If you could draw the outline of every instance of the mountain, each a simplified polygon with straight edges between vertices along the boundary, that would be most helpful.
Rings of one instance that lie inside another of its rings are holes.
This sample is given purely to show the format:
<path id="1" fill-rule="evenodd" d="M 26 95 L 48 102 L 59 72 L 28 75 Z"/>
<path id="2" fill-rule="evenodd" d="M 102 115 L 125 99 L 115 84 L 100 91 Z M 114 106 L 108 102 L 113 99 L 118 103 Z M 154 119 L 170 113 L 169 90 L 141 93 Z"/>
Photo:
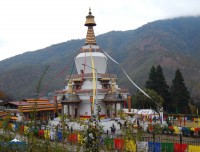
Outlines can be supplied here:
<path id="1" fill-rule="evenodd" d="M 121 64 L 135 83 L 142 88 L 148 77 L 150 69 L 153 65 L 157 66 L 159 64 L 161 65 L 168 84 L 170 84 L 172 79 L 174 78 L 175 71 L 178 67 L 183 75 L 187 87 L 192 94 L 196 94 L 200 93 L 200 84 L 198 83 L 200 80 L 199 73 L 200 75 L 200 47 L 199 43 L 200 39 L 200 17 L 182 17 L 173 19 L 161 20 L 149 23 L 135 30 L 123 31 L 113 31 L 97 36 L 97 42 L 100 47 Z M 8 94 L 12 95 L 16 99 L 20 99 L 26 97 L 34 97 L 37 84 L 47 64 L 49 67 L 47 73 L 44 78 L 42 86 L 43 92 L 44 95 L 49 92 L 64 88 L 65 81 L 65 77 L 71 73 L 76 73 L 76 69 L 73 68 L 74 58 L 78 53 L 80 48 L 84 45 L 84 40 L 73 40 L 53 45 L 46 48 L 18 55 L 0 62 L 0 90 L 2 90 Z M 119 80 L 119 86 L 123 88 L 128 88 L 132 94 L 136 89 L 129 81 L 117 65 L 115 65 L 110 59 L 109 64 L 108 73 L 117 73 Z"/>

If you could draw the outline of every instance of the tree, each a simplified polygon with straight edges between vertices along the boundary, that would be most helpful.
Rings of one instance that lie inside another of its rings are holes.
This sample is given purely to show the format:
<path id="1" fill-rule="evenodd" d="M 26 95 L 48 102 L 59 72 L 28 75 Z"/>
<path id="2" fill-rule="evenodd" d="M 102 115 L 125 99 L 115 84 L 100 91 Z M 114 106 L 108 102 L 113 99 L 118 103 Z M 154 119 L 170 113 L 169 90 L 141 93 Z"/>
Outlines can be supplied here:
<path id="1" fill-rule="evenodd" d="M 4 92 L 0 90 L 0 100 L 4 102 L 0 102 L 0 105 L 3 105 L 9 101 L 13 100 L 12 99 L 11 97 Z"/>
<path id="2" fill-rule="evenodd" d="M 164 101 L 163 105 L 165 110 L 168 110 L 169 108 L 168 104 L 170 100 L 169 86 L 167 85 L 163 72 L 162 68 L 159 64 L 155 70 L 155 68 L 153 65 L 152 67 L 149 74 L 149 79 L 146 83 L 145 87 L 149 89 L 151 89 L 158 93 L 160 95 L 161 95 L 164 100 Z"/>
<path id="3" fill-rule="evenodd" d="M 0 91 L 0 100 L 3 100 L 6 96 L 6 94 L 2 91 Z"/>
<path id="4" fill-rule="evenodd" d="M 154 66 L 152 66 L 152 67 L 149 74 L 149 80 L 146 81 L 145 88 L 149 89 L 156 90 L 157 86 L 156 85 L 156 76 L 157 78 L 156 74 L 156 70 Z"/>
<path id="5" fill-rule="evenodd" d="M 156 70 L 156 81 L 157 85 L 156 85 L 157 87 L 155 91 L 160 95 L 163 97 L 164 101 L 163 106 L 164 106 L 164 110 L 168 111 L 170 110 L 169 103 L 171 99 L 170 98 L 169 86 L 167 85 L 163 72 L 162 68 L 159 64 Z"/>
<path id="6" fill-rule="evenodd" d="M 142 109 L 145 108 L 149 108 L 147 109 L 151 108 L 157 110 L 157 106 L 156 102 L 157 103 L 161 106 L 162 106 L 164 101 L 162 97 L 156 92 L 154 90 L 148 89 L 144 89 L 144 90 L 152 99 L 152 100 L 145 96 L 143 93 L 139 92 L 136 93 L 134 97 L 133 95 L 133 103 L 134 107 L 139 108 L 139 109 L 142 108 Z"/>
<path id="7" fill-rule="evenodd" d="M 173 112 L 181 113 L 185 113 L 187 108 L 188 110 L 189 108 L 189 104 L 188 104 L 190 99 L 190 95 L 185 85 L 184 80 L 181 73 L 179 69 L 177 69 L 175 73 L 175 76 L 173 80 L 172 79 L 172 84 L 170 88 L 170 90 L 172 98 L 171 107 Z"/>
<path id="8" fill-rule="evenodd" d="M 198 110 L 196 109 L 200 109 L 200 96 L 198 95 L 191 95 L 190 100 L 190 101 L 189 105 L 191 114 L 197 114 L 197 112 Z M 186 112 L 187 114 L 187 111 Z"/>

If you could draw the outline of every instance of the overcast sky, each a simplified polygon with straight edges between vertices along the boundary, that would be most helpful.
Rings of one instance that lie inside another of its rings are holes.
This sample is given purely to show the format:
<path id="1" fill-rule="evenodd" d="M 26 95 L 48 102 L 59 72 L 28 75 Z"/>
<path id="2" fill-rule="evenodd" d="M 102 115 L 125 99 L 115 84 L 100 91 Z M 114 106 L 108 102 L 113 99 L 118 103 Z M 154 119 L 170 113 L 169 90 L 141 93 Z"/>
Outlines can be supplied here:
<path id="1" fill-rule="evenodd" d="M 123 31 L 137 28 L 149 22 L 157 20 L 182 16 L 195 16 L 200 15 L 200 0 L 122 0 L 50 0 L 0 0 L 0 60 L 25 52 L 39 49 L 58 43 L 73 39 L 85 38 L 87 29 L 84 25 L 85 21 L 85 17 L 88 13 L 89 7 L 91 7 L 92 13 L 95 17 L 97 25 L 95 28 L 95 35 L 97 35 L 114 30 L 119 30 Z"/>

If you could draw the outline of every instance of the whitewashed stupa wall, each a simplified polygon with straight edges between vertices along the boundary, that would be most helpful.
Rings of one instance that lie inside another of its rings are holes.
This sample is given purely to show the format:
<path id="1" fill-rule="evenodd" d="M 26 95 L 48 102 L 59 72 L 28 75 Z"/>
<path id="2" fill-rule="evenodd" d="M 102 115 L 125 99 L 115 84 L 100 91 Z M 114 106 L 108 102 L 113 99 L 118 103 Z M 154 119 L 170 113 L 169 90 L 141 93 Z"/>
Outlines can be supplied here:
<path id="1" fill-rule="evenodd" d="M 76 58 L 75 59 L 76 68 L 79 75 L 80 73 L 81 75 L 81 70 L 85 72 L 83 73 L 92 73 L 92 68 L 91 55 L 92 53 L 92 57 L 94 61 L 94 66 L 96 67 L 94 67 L 97 71 L 95 72 L 104 74 L 106 72 L 107 66 L 107 58 L 103 53 L 99 52 L 95 52 L 89 53 L 91 52 L 85 52 L 87 53 L 82 53 L 78 54 Z M 84 68 L 83 64 L 87 65 Z"/>

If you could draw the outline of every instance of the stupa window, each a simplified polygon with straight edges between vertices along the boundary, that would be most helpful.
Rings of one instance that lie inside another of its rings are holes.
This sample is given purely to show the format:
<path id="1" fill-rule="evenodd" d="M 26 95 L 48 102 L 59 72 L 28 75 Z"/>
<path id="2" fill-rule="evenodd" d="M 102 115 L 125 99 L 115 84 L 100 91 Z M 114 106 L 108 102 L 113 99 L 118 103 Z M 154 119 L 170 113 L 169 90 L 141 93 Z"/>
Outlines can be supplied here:
<path id="1" fill-rule="evenodd" d="M 73 86 L 73 89 L 76 90 L 80 90 L 82 85 L 82 83 L 80 82 L 75 82 Z"/>
<path id="2" fill-rule="evenodd" d="M 120 94 L 118 94 L 117 98 L 118 100 L 122 100 L 123 98 L 124 97 Z"/>
<path id="3" fill-rule="evenodd" d="M 64 95 L 63 94 L 62 100 L 66 100 L 66 96 Z"/>
<path id="4" fill-rule="evenodd" d="M 110 84 L 109 81 L 105 80 L 107 81 L 103 80 L 105 81 L 101 81 L 102 89 L 109 89 L 110 88 Z"/>
<path id="5" fill-rule="evenodd" d="M 105 89 L 109 89 L 110 88 L 110 84 L 108 83 L 104 83 L 103 85 L 102 83 L 102 88 Z"/>

